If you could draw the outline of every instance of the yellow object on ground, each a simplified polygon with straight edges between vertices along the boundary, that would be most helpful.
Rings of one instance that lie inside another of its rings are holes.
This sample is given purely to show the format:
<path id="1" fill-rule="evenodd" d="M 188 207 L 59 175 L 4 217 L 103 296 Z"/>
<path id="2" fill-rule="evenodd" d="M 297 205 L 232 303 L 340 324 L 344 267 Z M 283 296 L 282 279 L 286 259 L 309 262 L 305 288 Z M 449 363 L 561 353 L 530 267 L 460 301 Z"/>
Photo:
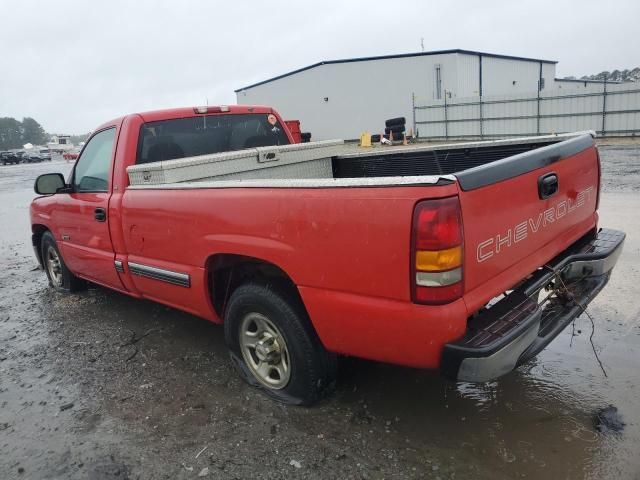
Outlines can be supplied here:
<path id="1" fill-rule="evenodd" d="M 371 141 L 371 134 L 368 132 L 363 132 L 360 137 L 360 146 L 363 147 L 370 147 L 372 146 Z"/>

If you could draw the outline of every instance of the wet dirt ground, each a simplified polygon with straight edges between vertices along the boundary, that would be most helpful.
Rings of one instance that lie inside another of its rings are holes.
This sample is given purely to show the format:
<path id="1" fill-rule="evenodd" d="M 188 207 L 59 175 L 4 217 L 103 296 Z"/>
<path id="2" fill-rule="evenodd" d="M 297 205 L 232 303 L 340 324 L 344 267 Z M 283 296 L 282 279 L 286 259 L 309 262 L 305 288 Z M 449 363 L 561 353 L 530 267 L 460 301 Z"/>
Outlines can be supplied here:
<path id="1" fill-rule="evenodd" d="M 588 340 L 592 324 L 583 316 L 576 321 L 574 338 L 569 327 L 531 363 L 495 382 L 482 385 L 449 382 L 432 373 L 350 359 L 343 360 L 336 394 L 313 409 L 278 405 L 239 380 L 230 365 L 223 342 L 222 328 L 163 306 L 133 299 L 98 287 L 71 296 L 54 293 L 48 288 L 44 273 L 37 270 L 30 243 L 28 208 L 36 175 L 52 171 L 68 172 L 71 166 L 63 161 L 0 168 L 0 479 L 26 478 L 30 479 L 355 478 L 628 479 L 640 476 L 640 144 L 602 146 L 604 192 L 601 199 L 601 225 L 625 230 L 628 235 L 624 251 L 609 285 L 589 307 L 596 324 L 594 340 L 608 376 L 600 371 Z M 626 425 L 621 433 L 600 434 L 593 426 L 593 412 L 610 404 L 617 407 Z"/>

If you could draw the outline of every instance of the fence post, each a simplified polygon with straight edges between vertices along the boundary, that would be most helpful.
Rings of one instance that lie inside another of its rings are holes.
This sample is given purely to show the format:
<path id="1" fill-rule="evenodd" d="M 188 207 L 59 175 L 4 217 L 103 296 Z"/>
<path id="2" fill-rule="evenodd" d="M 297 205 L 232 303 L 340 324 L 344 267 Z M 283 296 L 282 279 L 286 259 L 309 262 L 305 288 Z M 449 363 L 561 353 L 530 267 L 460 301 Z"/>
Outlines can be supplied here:
<path id="1" fill-rule="evenodd" d="M 480 135 L 481 139 L 484 138 L 483 131 L 483 112 L 482 93 L 479 98 L 479 119 Z"/>
<path id="2" fill-rule="evenodd" d="M 602 120 L 601 135 L 604 136 L 606 135 L 606 109 L 607 89 L 606 78 L 604 79 L 603 90 L 603 101 L 602 116 Z"/>
<path id="3" fill-rule="evenodd" d="M 543 74 L 542 73 L 542 62 L 540 62 L 539 65 L 539 74 L 537 94 L 537 133 L 539 136 L 540 132 L 540 115 L 541 97 L 540 93 L 542 89 Z"/>
<path id="4" fill-rule="evenodd" d="M 538 90 L 537 99 L 537 113 L 536 117 L 537 121 L 537 134 L 540 135 L 540 127 L 541 119 L 540 117 L 541 113 L 540 109 L 541 105 L 541 101 L 540 90 Z"/>
<path id="5" fill-rule="evenodd" d="M 416 124 L 416 111 L 415 98 L 415 94 L 416 93 L 412 92 L 412 107 L 413 127 L 413 134 L 416 138 L 418 137 L 417 133 Z"/>
<path id="6" fill-rule="evenodd" d="M 447 93 L 445 89 L 444 102 L 444 119 L 445 135 L 445 139 L 449 140 L 448 139 L 448 121 L 447 102 Z"/>
<path id="7" fill-rule="evenodd" d="M 479 103 L 479 126 L 481 140 L 483 137 L 483 110 L 482 106 L 483 88 L 483 71 L 482 54 L 479 54 L 478 57 L 479 63 L 478 67 L 479 75 L 478 83 Z"/>

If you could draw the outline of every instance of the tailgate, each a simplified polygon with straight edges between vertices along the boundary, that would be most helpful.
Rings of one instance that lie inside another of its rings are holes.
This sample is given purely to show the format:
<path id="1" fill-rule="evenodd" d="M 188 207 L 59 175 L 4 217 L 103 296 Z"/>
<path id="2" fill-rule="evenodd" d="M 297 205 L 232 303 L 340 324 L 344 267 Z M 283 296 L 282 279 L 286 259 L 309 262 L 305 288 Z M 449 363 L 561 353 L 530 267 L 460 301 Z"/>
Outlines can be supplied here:
<path id="1" fill-rule="evenodd" d="M 475 311 L 492 298 L 510 288 L 565 249 L 597 224 L 596 206 L 599 184 L 599 160 L 593 137 L 587 134 L 465 171 L 456 175 L 460 186 L 460 199 L 464 232 L 464 268 L 465 300 L 470 311 Z"/>

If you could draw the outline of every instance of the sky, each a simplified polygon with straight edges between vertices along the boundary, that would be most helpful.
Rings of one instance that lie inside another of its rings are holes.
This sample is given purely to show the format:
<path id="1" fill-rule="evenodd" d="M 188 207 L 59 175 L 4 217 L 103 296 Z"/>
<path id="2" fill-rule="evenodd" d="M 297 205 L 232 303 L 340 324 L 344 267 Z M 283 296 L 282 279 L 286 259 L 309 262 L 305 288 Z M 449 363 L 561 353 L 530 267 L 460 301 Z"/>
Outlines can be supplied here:
<path id="1" fill-rule="evenodd" d="M 433 1 L 280 1 L 148 0 L 70 1 L 0 0 L 0 117 L 34 117 L 50 133 L 78 134 L 88 132 L 105 121 L 128 113 L 181 106 L 235 104 L 235 89 L 323 60 L 413 52 L 420 51 L 422 38 L 425 50 L 464 49 L 558 61 L 557 76 L 575 76 L 640 66 L 640 39 L 638 32 L 639 0 L 619 0 L 609 3 L 589 0 Z"/>

